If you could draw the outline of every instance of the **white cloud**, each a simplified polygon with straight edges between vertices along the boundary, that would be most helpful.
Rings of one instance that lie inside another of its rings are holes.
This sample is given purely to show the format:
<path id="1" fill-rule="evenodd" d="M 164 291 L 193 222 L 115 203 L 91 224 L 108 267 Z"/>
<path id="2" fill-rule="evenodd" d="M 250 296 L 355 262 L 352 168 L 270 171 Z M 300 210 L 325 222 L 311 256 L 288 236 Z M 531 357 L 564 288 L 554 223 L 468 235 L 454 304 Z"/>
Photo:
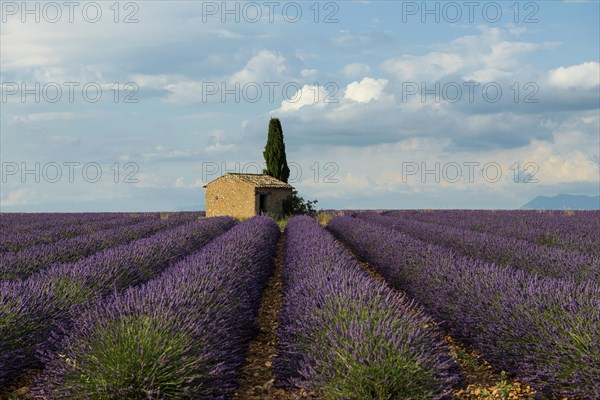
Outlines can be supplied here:
<path id="1" fill-rule="evenodd" d="M 64 35 L 54 29 L 49 29 L 42 35 L 43 30 L 42 26 L 48 24 L 28 24 L 22 23 L 14 20 L 3 24 L 3 31 L 1 36 L 3 57 L 0 63 L 0 68 L 5 71 L 26 68 L 55 65 L 61 60 L 61 56 L 60 52 L 54 52 L 51 44 L 51 40 L 61 41 L 61 39 L 65 39 Z"/>
<path id="2" fill-rule="evenodd" d="M 298 49 L 295 53 L 295 57 L 304 62 L 308 61 L 308 60 L 317 58 L 317 55 L 313 53 L 310 53 L 304 50 Z"/>
<path id="3" fill-rule="evenodd" d="M 21 12 L 6 16 L 8 21 L 2 23 L 2 34 L 0 40 L 2 44 L 2 57 L 0 61 L 0 69 L 4 72 L 14 72 L 26 79 L 25 75 L 36 69 L 42 71 L 49 68 L 65 65 L 71 75 L 88 65 L 101 64 L 104 71 L 114 71 L 124 64 L 129 64 L 133 49 L 152 48 L 164 48 L 175 43 L 181 43 L 183 37 L 195 40 L 207 38 L 210 33 L 221 27 L 222 23 L 194 23 L 194 15 L 199 5 L 179 3 L 176 8 L 169 4 L 158 2 L 145 4 L 134 14 L 140 23 L 114 23 L 113 11 L 109 10 L 110 4 L 101 4 L 102 18 L 96 23 L 89 23 L 84 20 L 81 5 L 73 7 L 73 23 L 69 22 L 70 12 L 60 1 L 59 6 L 63 16 L 55 23 L 50 23 L 43 20 L 39 23 L 34 23 L 35 15 L 27 14 L 25 23 L 21 22 Z M 121 9 L 121 21 L 131 10 L 125 11 Z M 44 18 L 44 10 L 37 13 Z M 38 4 L 38 8 L 43 8 L 45 4 Z M 119 40 L 125 36 L 128 40 Z"/>
<path id="4" fill-rule="evenodd" d="M 483 65 L 488 68 L 494 68 L 498 69 L 515 67 L 520 63 L 519 56 L 525 54 L 529 53 L 540 47 L 538 44 L 523 42 L 519 42 L 502 41 L 502 42 L 493 44 L 491 47 L 491 53 L 482 57 Z"/>
<path id="5" fill-rule="evenodd" d="M 162 145 L 160 145 L 155 148 L 153 152 L 143 153 L 142 156 L 147 160 L 145 161 L 165 160 L 188 159 L 193 157 L 197 153 L 188 149 L 189 150 L 168 150 L 168 148 Z"/>
<path id="6" fill-rule="evenodd" d="M 373 196 L 374 200 L 390 199 L 390 195 L 395 193 L 413 196 L 421 196 L 427 202 L 440 195 L 442 190 L 450 190 L 449 201 L 464 198 L 466 192 L 470 200 L 476 194 L 494 196 L 506 199 L 513 196 L 514 206 L 519 206 L 545 188 L 577 183 L 588 185 L 600 181 L 598 162 L 593 150 L 586 153 L 575 148 L 575 144 L 571 143 L 570 148 L 555 140 L 534 140 L 524 146 L 513 149 L 498 149 L 474 152 L 450 149 L 446 140 L 424 139 L 409 139 L 393 143 L 359 147 L 345 147 L 337 146 L 327 151 L 330 160 L 334 160 L 340 171 L 334 176 L 340 180 L 335 184 L 325 184 L 321 182 L 303 181 L 299 186 L 309 191 L 308 197 L 317 196 L 320 200 L 337 202 Z M 498 182 L 491 182 L 495 172 L 494 168 L 489 169 L 485 177 L 482 168 L 489 163 L 497 163 L 503 174 Z M 540 182 L 526 184 L 521 180 L 534 171 L 533 166 L 537 169 L 533 178 Z M 296 159 L 301 165 L 314 163 L 308 154 L 304 154 L 304 160 Z M 519 163 L 520 183 L 515 182 L 515 163 Z M 479 163 L 472 171 L 467 163 Z M 460 180 L 453 181 L 457 171 Z M 524 163 L 533 163 L 525 170 Z M 412 168 L 417 168 L 414 174 Z M 414 203 L 411 207 L 419 206 Z"/>
<path id="7" fill-rule="evenodd" d="M 489 69 L 482 69 L 470 73 L 466 73 L 463 77 L 466 81 L 485 82 L 491 82 L 499 78 L 508 77 L 512 76 L 512 73 L 493 68 Z"/>
<path id="8" fill-rule="evenodd" d="M 373 100 L 377 100 L 381 97 L 382 93 L 388 82 L 386 79 L 375 79 L 366 77 L 360 82 L 355 81 L 347 85 L 344 97 L 351 100 L 361 103 L 367 103 Z"/>
<path id="9" fill-rule="evenodd" d="M 222 130 L 214 130 L 209 133 L 209 145 L 204 149 L 208 153 L 218 153 L 230 151 L 235 148 L 235 145 L 231 143 L 223 143 L 225 136 L 225 132 Z"/>
<path id="10" fill-rule="evenodd" d="M 191 81 L 187 79 L 167 84 L 163 88 L 170 92 L 166 100 L 167 103 L 180 104 L 189 104 L 203 101 L 203 84 L 200 82 Z"/>
<path id="11" fill-rule="evenodd" d="M 39 113 L 21 114 L 12 116 L 12 120 L 15 122 L 42 122 L 58 120 L 72 120 L 79 114 L 71 112 L 45 112 L 43 113 Z"/>
<path id="12" fill-rule="evenodd" d="M 184 178 L 182 177 L 178 177 L 175 182 L 175 188 L 180 188 L 185 187 Z"/>
<path id="13" fill-rule="evenodd" d="M 331 39 L 331 43 L 336 47 L 346 50 L 365 49 L 372 48 L 380 44 L 385 43 L 390 41 L 390 38 L 386 34 L 377 32 L 363 32 L 359 33 L 346 30 L 342 30 Z"/>
<path id="14" fill-rule="evenodd" d="M 343 178 L 342 177 L 342 182 L 346 184 L 347 186 L 351 186 L 356 188 L 359 189 L 363 189 L 368 188 L 370 184 L 368 179 L 364 177 L 360 177 L 354 176 L 351 172 L 347 172 Z"/>
<path id="15" fill-rule="evenodd" d="M 434 80 L 459 71 L 463 66 L 463 62 L 460 56 L 455 54 L 440 52 L 432 52 L 424 56 L 413 56 L 407 55 L 397 59 L 389 60 L 383 63 L 382 69 L 398 77 L 404 81 L 410 80 L 427 79 Z"/>
<path id="16" fill-rule="evenodd" d="M 256 55 L 252 56 L 242 69 L 229 76 L 215 76 L 201 80 L 196 80 L 184 75 L 170 74 L 159 74 L 155 75 L 141 74 L 133 74 L 132 79 L 143 89 L 157 89 L 169 92 L 164 102 L 168 103 L 184 105 L 188 104 L 214 102 L 221 101 L 227 98 L 225 90 L 233 90 L 237 88 L 238 94 L 242 92 L 242 87 L 249 83 L 258 83 L 260 87 L 264 82 L 270 81 L 281 82 L 282 76 L 289 70 L 285 64 L 286 59 L 281 54 L 266 50 L 260 50 Z M 316 70 L 305 69 L 303 72 L 307 77 L 316 74 Z"/>
<path id="17" fill-rule="evenodd" d="M 366 64 L 360 63 L 352 63 L 347 65 L 342 69 L 342 73 L 349 78 L 357 78 L 361 76 L 367 76 L 370 72 L 370 66 Z"/>
<path id="18" fill-rule="evenodd" d="M 177 104 L 188 104 L 202 101 L 202 85 L 185 76 L 170 74 L 157 74 L 153 75 L 147 74 L 131 74 L 131 80 L 137 84 L 142 91 L 147 89 L 164 90 L 167 94 L 164 100 L 166 103 Z"/>
<path id="19" fill-rule="evenodd" d="M 600 85 L 600 63 L 596 62 L 586 62 L 584 63 L 567 67 L 560 67 L 549 72 L 549 82 L 553 85 L 559 88 L 564 89 L 578 88 L 585 89 L 590 89 Z"/>
<path id="20" fill-rule="evenodd" d="M 233 74 L 230 79 L 230 82 L 234 83 L 238 82 L 243 85 L 243 84 L 253 82 L 260 82 L 280 77 L 286 70 L 285 59 L 281 54 L 266 50 L 261 50 L 247 62 L 243 69 Z"/>
<path id="21" fill-rule="evenodd" d="M 239 34 L 226 29 L 218 29 L 212 32 L 221 38 L 232 39 L 243 39 L 244 35 Z"/>
<path id="22" fill-rule="evenodd" d="M 166 86 L 177 80 L 182 80 L 183 78 L 179 76 L 162 74 L 153 75 L 143 74 L 132 74 L 132 80 L 138 84 L 142 88 L 162 89 Z"/>
<path id="23" fill-rule="evenodd" d="M 65 135 L 53 135 L 50 137 L 53 142 L 64 143 L 74 145 L 78 144 L 81 142 L 81 138 Z"/>
<path id="24" fill-rule="evenodd" d="M 279 111 L 284 112 L 296 111 L 305 106 L 315 106 L 320 108 L 324 107 L 329 96 L 329 94 L 323 86 L 305 85 L 289 99 L 283 100 Z"/>
<path id="25" fill-rule="evenodd" d="M 14 206 L 31 204 L 37 196 L 35 191 L 31 189 L 26 188 L 23 188 L 8 192 L 8 195 L 4 198 L 0 196 L 2 206 Z"/>
<path id="26" fill-rule="evenodd" d="M 198 103 L 205 103 L 209 101 L 219 101 L 221 98 L 219 79 L 217 78 L 207 81 L 197 81 L 193 80 L 188 77 L 179 75 L 168 75 L 162 74 L 156 75 L 134 74 L 131 79 L 142 89 L 153 89 L 164 90 L 168 93 L 164 100 L 167 103 L 183 105 Z M 209 90 L 215 90 L 216 93 L 210 95 Z M 208 93 L 203 94 L 204 90 Z"/>
<path id="27" fill-rule="evenodd" d="M 552 46 L 554 44 L 548 43 L 541 44 L 508 40 L 512 37 L 518 36 L 524 33 L 523 29 L 514 29 L 510 28 L 506 30 L 484 26 L 478 26 L 479 34 L 462 36 L 447 43 L 434 46 L 434 50 L 423 55 L 406 55 L 385 61 L 381 67 L 386 71 L 404 81 L 436 80 L 452 74 L 460 74 L 464 80 L 491 81 L 500 78 L 514 75 L 518 70 L 524 68 L 520 57 L 538 49 Z"/>
<path id="28" fill-rule="evenodd" d="M 314 78 L 317 76 L 317 72 L 319 72 L 315 69 L 304 69 L 300 71 L 302 77 L 307 78 Z"/>
<path id="29" fill-rule="evenodd" d="M 134 177 L 139 181 L 136 183 L 133 185 L 140 188 L 161 188 L 165 186 L 164 181 L 162 177 L 154 173 L 145 173 L 139 173 Z"/>
<path id="30" fill-rule="evenodd" d="M 512 185 L 515 173 L 514 169 L 509 169 L 518 163 L 522 170 L 521 177 L 530 176 L 542 185 L 554 186 L 567 183 L 582 182 L 592 183 L 600 181 L 598 161 L 594 161 L 593 155 L 585 154 L 580 150 L 566 148 L 558 141 L 551 141 L 533 140 L 527 145 L 509 152 L 505 150 L 488 153 L 487 158 L 496 162 L 503 166 L 503 172 L 507 178 L 502 186 Z M 523 168 L 527 162 L 531 165 L 527 168 Z"/>
<path id="31" fill-rule="evenodd" d="M 226 144 L 217 143 L 209 145 L 204 149 L 208 153 L 222 153 L 230 151 L 236 146 L 233 144 Z"/>
<path id="32" fill-rule="evenodd" d="M 174 183 L 174 187 L 178 189 L 196 189 L 200 188 L 206 184 L 200 179 L 195 180 L 193 184 L 187 184 L 185 181 L 184 177 L 178 177 L 175 181 Z"/>
<path id="33" fill-rule="evenodd" d="M 553 154 L 551 149 L 547 146 L 539 146 L 531 156 L 540 160 L 539 165 L 539 173 L 540 179 L 547 183 L 576 182 L 596 182 L 600 181 L 600 177 L 598 173 L 599 165 L 588 158 L 581 151 L 576 151 L 564 155 L 560 154 Z"/>

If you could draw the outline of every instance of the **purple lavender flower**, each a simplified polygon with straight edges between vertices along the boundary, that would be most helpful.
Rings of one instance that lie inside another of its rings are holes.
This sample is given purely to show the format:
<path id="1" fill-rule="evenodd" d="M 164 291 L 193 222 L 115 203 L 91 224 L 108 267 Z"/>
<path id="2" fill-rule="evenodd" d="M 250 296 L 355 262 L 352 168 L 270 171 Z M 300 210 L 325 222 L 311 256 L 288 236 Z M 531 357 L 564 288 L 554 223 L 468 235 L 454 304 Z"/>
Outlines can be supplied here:
<path id="1" fill-rule="evenodd" d="M 315 391 L 320 398 L 339 399 L 441 398 L 450 393 L 452 386 L 458 379 L 457 367 L 451 359 L 433 322 L 422 310 L 404 296 L 368 276 L 353 257 L 326 231 L 313 219 L 306 217 L 297 217 L 288 222 L 286 233 L 287 237 L 284 268 L 282 274 L 284 294 L 281 316 L 278 351 L 274 369 L 280 385 Z"/>

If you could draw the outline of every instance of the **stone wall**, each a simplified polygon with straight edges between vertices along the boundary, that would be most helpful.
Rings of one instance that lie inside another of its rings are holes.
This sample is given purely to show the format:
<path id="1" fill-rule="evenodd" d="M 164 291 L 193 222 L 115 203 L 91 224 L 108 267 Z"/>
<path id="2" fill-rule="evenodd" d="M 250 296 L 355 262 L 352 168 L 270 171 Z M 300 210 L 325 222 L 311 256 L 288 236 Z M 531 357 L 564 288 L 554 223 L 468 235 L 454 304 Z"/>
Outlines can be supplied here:
<path id="1" fill-rule="evenodd" d="M 259 193 L 267 194 L 267 200 L 266 205 L 267 213 L 275 217 L 279 217 L 283 215 L 283 210 L 282 203 L 287 197 L 291 196 L 292 190 L 284 188 L 261 188 L 256 190 L 257 196 L 256 194 L 255 204 L 256 212 L 258 213 L 260 209 L 259 200 Z"/>
<path id="2" fill-rule="evenodd" d="M 229 215 L 238 218 L 248 218 L 256 215 L 256 209 L 255 188 L 251 185 L 229 176 L 223 176 L 222 178 L 209 183 L 206 187 L 206 217 Z"/>
<path id="3" fill-rule="evenodd" d="M 206 217 L 227 215 L 237 218 L 248 218 L 258 214 L 260 211 L 260 198 L 259 194 L 263 194 L 267 195 L 266 206 L 267 213 L 274 217 L 280 217 L 283 213 L 283 209 L 282 204 L 284 199 L 291 195 L 292 190 L 288 188 L 256 188 L 252 185 L 246 182 L 241 181 L 233 176 L 226 175 L 206 185 Z"/>

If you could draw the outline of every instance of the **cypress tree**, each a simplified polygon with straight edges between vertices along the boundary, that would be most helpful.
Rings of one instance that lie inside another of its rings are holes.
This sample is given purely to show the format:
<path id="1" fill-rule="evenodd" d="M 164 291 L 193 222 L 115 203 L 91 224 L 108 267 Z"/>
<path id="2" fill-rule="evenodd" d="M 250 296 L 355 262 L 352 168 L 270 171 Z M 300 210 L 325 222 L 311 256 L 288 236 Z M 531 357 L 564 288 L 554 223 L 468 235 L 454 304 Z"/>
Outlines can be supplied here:
<path id="1" fill-rule="evenodd" d="M 283 133 L 280 121 L 278 118 L 271 118 L 268 129 L 268 137 L 264 152 L 263 153 L 267 167 L 263 172 L 275 178 L 287 183 L 289 177 L 290 171 L 287 163 Z"/>

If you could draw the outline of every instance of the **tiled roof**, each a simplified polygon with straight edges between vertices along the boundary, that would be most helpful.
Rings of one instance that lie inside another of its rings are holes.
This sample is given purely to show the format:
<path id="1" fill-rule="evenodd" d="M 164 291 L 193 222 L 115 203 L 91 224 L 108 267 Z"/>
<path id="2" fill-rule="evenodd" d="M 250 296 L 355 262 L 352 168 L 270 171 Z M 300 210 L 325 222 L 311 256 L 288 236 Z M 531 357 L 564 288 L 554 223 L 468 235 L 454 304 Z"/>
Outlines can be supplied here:
<path id="1" fill-rule="evenodd" d="M 242 181 L 250 184 L 258 188 L 285 188 L 292 189 L 292 186 L 277 179 L 269 175 L 263 174 L 234 173 L 228 173 L 220 177 L 214 180 L 215 181 L 223 178 L 229 176 L 235 177 Z"/>

